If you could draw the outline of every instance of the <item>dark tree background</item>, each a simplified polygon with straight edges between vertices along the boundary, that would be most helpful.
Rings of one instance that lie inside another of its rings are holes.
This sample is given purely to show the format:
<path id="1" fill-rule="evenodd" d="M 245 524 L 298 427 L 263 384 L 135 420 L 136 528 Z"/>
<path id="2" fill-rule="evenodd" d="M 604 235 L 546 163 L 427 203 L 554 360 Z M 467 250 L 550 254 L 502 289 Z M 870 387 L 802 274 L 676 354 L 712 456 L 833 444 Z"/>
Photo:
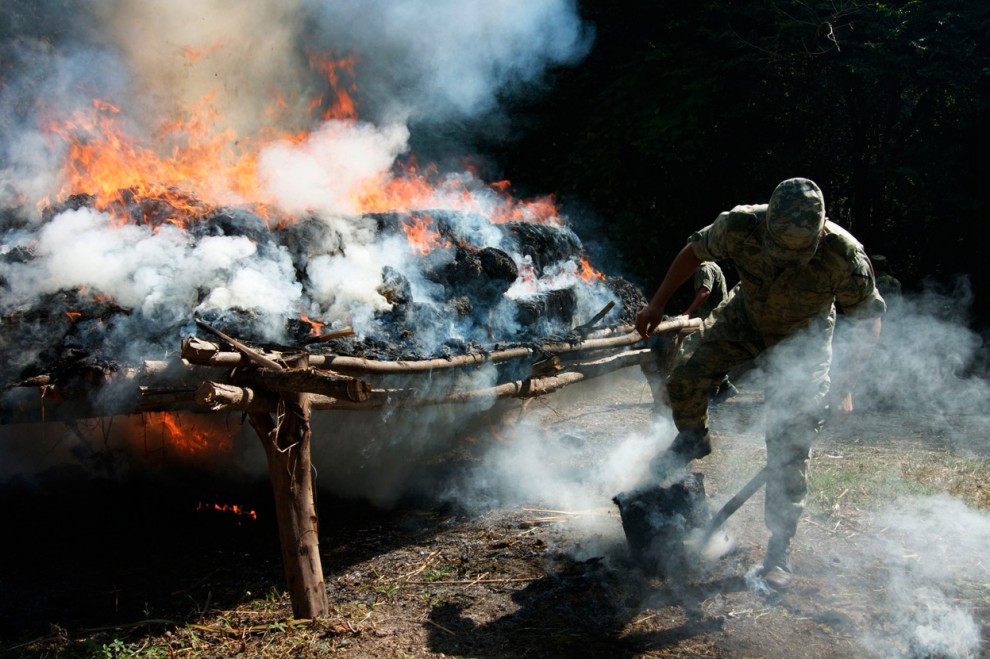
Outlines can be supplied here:
<path id="1" fill-rule="evenodd" d="M 596 28 L 595 48 L 579 65 L 553 72 L 551 87 L 513 104 L 517 138 L 488 144 L 487 149 L 517 185 L 535 192 L 553 191 L 566 208 L 594 209 L 609 243 L 621 251 L 622 265 L 651 292 L 689 233 L 737 203 L 764 203 L 778 181 L 794 176 L 812 177 L 823 188 L 830 218 L 853 231 L 871 254 L 884 253 L 907 290 L 927 287 L 966 290 L 959 282 L 969 280 L 974 296 L 969 320 L 982 327 L 990 320 L 982 223 L 990 210 L 987 121 L 990 92 L 990 4 L 966 0 L 871 2 L 857 0 L 744 2 L 727 0 L 580 0 L 581 14 Z"/>

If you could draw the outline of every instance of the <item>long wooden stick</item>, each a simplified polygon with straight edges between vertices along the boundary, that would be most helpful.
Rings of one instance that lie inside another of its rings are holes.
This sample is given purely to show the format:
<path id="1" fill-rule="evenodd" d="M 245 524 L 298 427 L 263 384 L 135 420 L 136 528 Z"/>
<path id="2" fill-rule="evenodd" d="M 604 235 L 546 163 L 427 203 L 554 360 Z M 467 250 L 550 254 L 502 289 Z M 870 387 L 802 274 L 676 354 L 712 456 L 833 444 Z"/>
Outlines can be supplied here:
<path id="1" fill-rule="evenodd" d="M 655 358 L 649 348 L 634 351 L 629 351 L 591 362 L 571 365 L 571 370 L 544 377 L 527 378 L 480 389 L 453 392 L 444 396 L 432 397 L 421 397 L 414 389 L 371 389 L 366 400 L 356 401 L 313 394 L 309 397 L 312 410 L 371 410 L 390 406 L 409 407 L 486 402 L 509 398 L 530 398 L 549 394 L 571 384 L 605 375 L 619 369 L 643 363 Z M 197 401 L 213 410 L 271 411 L 275 399 L 264 397 L 254 390 L 221 383 L 205 382 L 197 393 Z"/>
<path id="2" fill-rule="evenodd" d="M 251 361 L 276 371 L 285 370 L 282 365 L 267 357 L 260 352 L 247 346 L 239 341 L 212 327 L 204 322 L 197 319 L 196 322 L 197 326 L 215 335 L 228 343 Z"/>
<path id="3" fill-rule="evenodd" d="M 618 348 L 633 345 L 643 340 L 639 334 L 629 328 L 623 328 L 626 332 L 618 336 L 580 341 L 573 343 L 548 343 L 537 349 L 525 346 L 487 353 L 460 355 L 443 359 L 385 361 L 335 355 L 311 355 L 309 362 L 311 366 L 327 368 L 344 374 L 407 374 L 428 372 L 485 363 L 499 363 L 516 359 L 528 358 L 537 353 L 560 354 Z M 191 336 L 183 343 L 182 358 L 191 363 L 207 366 L 232 367 L 248 363 L 249 358 L 246 353 L 223 351 L 217 346 Z M 659 324 L 655 331 L 660 333 L 699 329 L 702 320 L 694 318 L 676 318 Z"/>

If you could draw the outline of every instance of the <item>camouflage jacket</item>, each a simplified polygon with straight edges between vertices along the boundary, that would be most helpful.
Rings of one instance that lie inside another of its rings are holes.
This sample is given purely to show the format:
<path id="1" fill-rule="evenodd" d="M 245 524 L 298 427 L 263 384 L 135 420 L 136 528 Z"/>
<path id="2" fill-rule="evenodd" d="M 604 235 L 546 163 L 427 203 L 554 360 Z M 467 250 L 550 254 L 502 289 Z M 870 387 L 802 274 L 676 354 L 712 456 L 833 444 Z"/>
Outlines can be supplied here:
<path id="1" fill-rule="evenodd" d="M 705 288 L 711 292 L 708 297 L 693 313 L 694 317 L 703 318 L 708 316 L 714 308 L 718 306 L 727 295 L 727 288 L 724 275 L 720 267 L 714 262 L 707 261 L 702 263 L 694 275 L 693 288 L 696 293 L 701 288 Z"/>
<path id="2" fill-rule="evenodd" d="M 731 260 L 739 273 L 741 283 L 732 291 L 733 305 L 742 305 L 749 328 L 736 328 L 737 332 L 750 335 L 737 338 L 759 338 L 770 344 L 813 325 L 828 324 L 836 302 L 849 318 L 878 318 L 885 312 L 885 303 L 876 288 L 871 264 L 860 243 L 848 232 L 830 221 L 825 222 L 825 236 L 812 259 L 806 266 L 783 268 L 777 266 L 765 255 L 764 242 L 769 239 L 765 234 L 766 205 L 741 205 L 720 214 L 712 224 L 691 235 L 688 241 L 701 261 Z"/>

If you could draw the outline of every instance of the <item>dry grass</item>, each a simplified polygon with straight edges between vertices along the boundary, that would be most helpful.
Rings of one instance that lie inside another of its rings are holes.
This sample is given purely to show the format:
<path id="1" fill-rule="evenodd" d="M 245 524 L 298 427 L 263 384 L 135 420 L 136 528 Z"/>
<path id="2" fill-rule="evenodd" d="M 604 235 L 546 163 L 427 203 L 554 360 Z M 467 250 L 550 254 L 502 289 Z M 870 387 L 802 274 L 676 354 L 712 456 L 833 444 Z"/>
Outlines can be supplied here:
<path id="1" fill-rule="evenodd" d="M 859 511 L 873 511 L 901 497 L 946 494 L 960 499 L 973 509 L 990 510 L 990 461 L 984 458 L 955 456 L 945 451 L 917 449 L 898 445 L 880 447 L 845 444 L 833 446 L 815 451 L 809 469 L 809 509 L 827 515 L 841 514 L 849 515 Z"/>

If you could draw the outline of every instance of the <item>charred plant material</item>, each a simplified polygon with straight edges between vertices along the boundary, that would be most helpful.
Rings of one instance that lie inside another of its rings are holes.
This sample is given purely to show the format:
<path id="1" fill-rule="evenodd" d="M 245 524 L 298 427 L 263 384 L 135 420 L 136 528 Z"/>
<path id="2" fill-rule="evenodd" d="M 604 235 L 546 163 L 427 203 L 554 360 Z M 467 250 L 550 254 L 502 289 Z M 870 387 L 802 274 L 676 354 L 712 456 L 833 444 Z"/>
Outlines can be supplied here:
<path id="1" fill-rule="evenodd" d="M 511 222 L 506 225 L 509 235 L 518 251 L 530 259 L 537 276 L 542 276 L 545 270 L 553 264 L 581 257 L 582 248 L 579 238 L 570 229 L 550 224 L 530 222 Z"/>

